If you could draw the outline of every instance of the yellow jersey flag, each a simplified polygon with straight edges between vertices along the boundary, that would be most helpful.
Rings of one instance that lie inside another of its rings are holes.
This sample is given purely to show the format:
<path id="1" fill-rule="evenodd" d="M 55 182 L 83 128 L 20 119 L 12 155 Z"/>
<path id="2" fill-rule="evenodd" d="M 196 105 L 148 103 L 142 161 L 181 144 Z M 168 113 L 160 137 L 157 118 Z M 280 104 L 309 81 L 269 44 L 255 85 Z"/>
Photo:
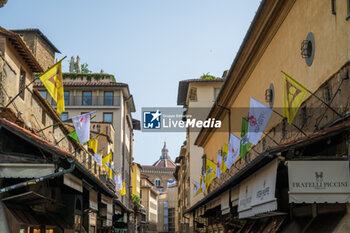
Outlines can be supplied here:
<path id="1" fill-rule="evenodd" d="M 284 88 L 283 97 L 284 97 L 283 102 L 283 116 L 287 118 L 289 124 L 291 125 L 295 116 L 305 97 L 308 91 L 304 86 L 299 83 L 287 74 L 283 73 L 284 75 L 284 79 L 283 84 Z"/>
<path id="2" fill-rule="evenodd" d="M 207 159 L 206 162 L 206 170 L 205 183 L 206 189 L 207 191 L 212 181 L 215 179 L 216 175 L 216 169 L 217 165 L 212 161 L 209 159 Z"/>
<path id="3" fill-rule="evenodd" d="M 223 150 L 222 153 L 222 160 L 220 168 L 223 174 L 224 172 L 225 174 L 225 172 L 227 169 L 226 163 L 227 159 L 228 149 L 228 144 L 224 144 Z"/>
<path id="4" fill-rule="evenodd" d="M 123 188 L 119 191 L 121 195 L 122 196 L 126 194 L 125 184 L 125 181 L 122 182 Z"/>
<path id="5" fill-rule="evenodd" d="M 91 138 L 88 143 L 88 148 L 92 149 L 96 155 L 97 152 L 98 142 L 96 138 Z"/>
<path id="6" fill-rule="evenodd" d="M 62 76 L 62 72 L 61 63 L 63 59 L 62 59 L 53 66 L 39 77 L 42 82 L 53 99 L 56 101 L 57 105 L 57 112 L 60 114 L 65 111 L 64 100 L 63 80 Z"/>

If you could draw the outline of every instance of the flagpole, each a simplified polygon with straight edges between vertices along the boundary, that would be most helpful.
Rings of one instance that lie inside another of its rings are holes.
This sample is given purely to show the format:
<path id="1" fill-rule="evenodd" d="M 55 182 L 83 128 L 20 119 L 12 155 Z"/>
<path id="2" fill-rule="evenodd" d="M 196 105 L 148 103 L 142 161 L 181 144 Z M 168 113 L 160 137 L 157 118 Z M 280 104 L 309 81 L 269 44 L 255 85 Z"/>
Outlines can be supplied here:
<path id="1" fill-rule="evenodd" d="M 333 108 L 328 104 L 322 100 L 322 99 L 317 96 L 312 92 L 308 89 L 306 88 L 305 88 L 309 93 L 320 101 L 325 105 L 332 111 L 337 115 L 339 116 L 337 117 L 342 117 L 342 115 L 340 114 Z M 283 74 L 288 76 L 289 78 L 289 75 L 285 73 L 285 72 L 281 70 L 281 71 Z"/>
<path id="2" fill-rule="evenodd" d="M 11 101 L 4 107 L 7 108 L 19 95 L 26 89 L 34 82 L 38 79 L 40 78 L 40 76 L 41 76 L 46 73 L 54 66 L 58 63 L 60 62 L 68 56 L 66 56 L 64 57 L 58 62 L 53 65 L 48 69 L 41 75 L 38 77 L 35 77 L 32 81 L 19 91 L 15 97 L 11 99 Z"/>
<path id="3" fill-rule="evenodd" d="M 56 146 L 62 141 L 66 138 L 67 138 L 68 134 L 67 133 L 64 137 L 59 140 L 56 144 Z"/>
<path id="4" fill-rule="evenodd" d="M 305 135 L 303 136 L 307 136 L 307 134 L 301 129 L 293 123 L 290 124 L 292 125 L 302 133 Z M 273 112 L 280 116 L 283 120 L 284 119 L 286 118 L 278 112 L 271 108 Z"/>
<path id="5" fill-rule="evenodd" d="M 341 87 L 345 79 L 342 79 L 342 80 L 333 96 L 333 97 L 330 102 L 330 104 L 331 104 L 337 95 L 338 93 L 341 89 Z M 325 115 L 327 110 L 325 111 L 324 111 L 322 116 L 315 125 L 315 126 L 317 130 L 319 125 L 323 119 Z"/>
<path id="6" fill-rule="evenodd" d="M 36 132 L 36 133 L 40 133 L 40 132 L 45 130 L 49 128 L 57 125 L 61 123 L 60 121 L 56 122 L 55 123 L 41 129 L 37 131 Z M 67 122 L 70 120 L 72 120 L 70 119 L 72 118 L 68 119 L 64 121 L 62 121 L 62 123 Z"/>
<path id="7" fill-rule="evenodd" d="M 67 56 L 65 56 L 57 62 L 46 70 L 46 71 L 39 76 L 39 77 L 44 75 L 45 74 L 52 68 L 60 62 L 64 60 Z"/>
<path id="8" fill-rule="evenodd" d="M 55 126 L 61 123 L 61 122 L 64 123 L 72 120 L 73 116 L 72 118 L 70 118 L 66 120 L 60 122 L 60 121 L 54 123 L 48 126 L 43 128 L 38 131 L 35 131 L 38 133 L 49 128 L 53 126 Z M 93 116 L 89 119 L 91 120 L 95 117 L 97 116 Z"/>
<path id="9" fill-rule="evenodd" d="M 26 89 L 34 82 L 38 79 L 39 79 L 39 77 L 35 77 L 32 81 L 19 91 L 16 96 L 11 99 L 10 102 L 4 107 L 6 108 L 12 103 L 13 103 L 14 100 L 20 95 L 21 95 L 22 92 Z"/>
<path id="10" fill-rule="evenodd" d="M 275 143 L 279 146 L 280 144 L 276 141 L 270 136 L 268 134 L 264 133 L 266 137 L 267 136 L 269 138 Z"/>

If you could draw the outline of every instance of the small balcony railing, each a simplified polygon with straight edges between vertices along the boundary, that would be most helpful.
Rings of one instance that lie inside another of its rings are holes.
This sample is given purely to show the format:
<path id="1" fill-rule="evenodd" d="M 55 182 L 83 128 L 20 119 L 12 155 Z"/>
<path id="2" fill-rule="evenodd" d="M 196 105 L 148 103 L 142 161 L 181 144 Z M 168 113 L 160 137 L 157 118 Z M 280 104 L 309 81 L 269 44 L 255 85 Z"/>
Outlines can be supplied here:
<path id="1" fill-rule="evenodd" d="M 84 96 L 70 96 L 69 98 L 65 98 L 65 106 L 111 106 L 115 106 L 120 107 L 120 96 L 109 97 L 99 96 L 86 97 Z M 51 100 L 52 105 L 56 107 L 56 102 L 53 100 Z"/>

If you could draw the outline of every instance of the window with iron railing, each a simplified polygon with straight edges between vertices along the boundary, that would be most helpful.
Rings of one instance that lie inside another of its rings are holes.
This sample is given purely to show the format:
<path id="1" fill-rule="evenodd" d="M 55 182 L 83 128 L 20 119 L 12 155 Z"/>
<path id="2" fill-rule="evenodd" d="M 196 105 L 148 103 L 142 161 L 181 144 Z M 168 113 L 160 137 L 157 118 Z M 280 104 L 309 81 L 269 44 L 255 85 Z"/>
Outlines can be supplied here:
<path id="1" fill-rule="evenodd" d="M 114 96 L 112 91 L 105 91 L 104 94 L 104 105 L 107 106 L 113 106 L 113 100 L 114 100 L 113 96 Z"/>
<path id="2" fill-rule="evenodd" d="M 92 105 L 92 92 L 83 92 L 82 101 L 82 105 Z"/>
<path id="3" fill-rule="evenodd" d="M 65 105 L 69 105 L 70 95 L 69 91 L 64 91 L 64 101 Z"/>
<path id="4" fill-rule="evenodd" d="M 113 106 L 120 107 L 120 96 L 116 96 L 105 98 L 105 96 L 98 96 L 90 95 L 90 92 L 83 92 L 83 95 L 73 96 L 69 92 L 65 93 L 65 106 Z M 56 102 L 51 98 L 47 95 L 48 98 L 51 99 L 51 104 L 56 107 Z"/>

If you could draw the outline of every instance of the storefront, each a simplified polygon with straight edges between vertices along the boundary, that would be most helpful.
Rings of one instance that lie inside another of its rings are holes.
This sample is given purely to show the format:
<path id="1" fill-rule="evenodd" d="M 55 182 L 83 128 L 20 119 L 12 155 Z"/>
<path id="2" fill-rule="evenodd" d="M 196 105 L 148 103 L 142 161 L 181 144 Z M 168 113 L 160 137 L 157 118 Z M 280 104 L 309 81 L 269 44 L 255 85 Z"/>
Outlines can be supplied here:
<path id="1" fill-rule="evenodd" d="M 277 167 L 278 163 L 277 159 L 276 159 L 243 181 L 240 186 L 238 207 L 239 219 L 246 218 L 259 217 L 277 210 L 277 200 L 275 196 L 276 185 Z"/>
<path id="2" fill-rule="evenodd" d="M 310 161 L 300 160 L 298 161 L 288 161 L 289 193 L 289 202 L 291 206 L 291 211 L 293 220 L 286 229 L 286 232 L 297 229 L 312 232 L 333 232 L 345 226 L 349 218 L 348 211 L 348 204 L 350 200 L 350 186 L 349 161 L 345 160 L 335 161 L 324 160 L 322 161 L 316 160 Z M 338 232 L 344 232 L 344 230 L 338 230 Z"/>
<path id="3" fill-rule="evenodd" d="M 287 213 L 283 212 L 278 209 L 278 204 L 276 196 L 276 187 L 277 171 L 279 160 L 275 159 L 268 164 L 257 171 L 246 179 L 240 184 L 238 206 L 238 218 L 246 220 L 240 232 L 275 232 L 279 230 L 287 215 Z"/>

